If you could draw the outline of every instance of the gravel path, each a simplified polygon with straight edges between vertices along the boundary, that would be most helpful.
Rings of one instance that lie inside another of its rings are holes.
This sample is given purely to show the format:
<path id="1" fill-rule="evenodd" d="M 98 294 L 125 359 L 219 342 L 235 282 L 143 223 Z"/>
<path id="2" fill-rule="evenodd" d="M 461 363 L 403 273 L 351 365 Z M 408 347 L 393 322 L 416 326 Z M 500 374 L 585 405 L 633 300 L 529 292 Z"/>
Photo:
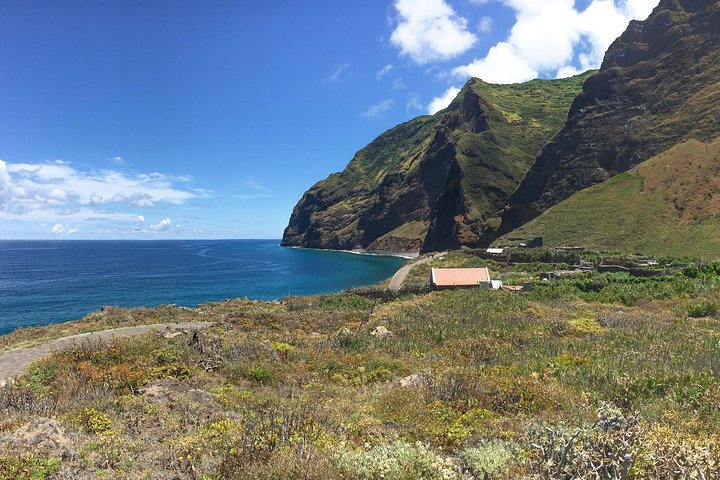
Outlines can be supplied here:
<path id="1" fill-rule="evenodd" d="M 139 335 L 153 331 L 161 332 L 171 330 L 188 330 L 209 328 L 214 322 L 183 322 L 179 323 L 167 323 L 132 326 L 74 335 L 65 337 L 39 345 L 10 351 L 0 354 L 0 387 L 5 385 L 7 381 L 20 374 L 33 362 L 51 354 L 53 350 L 61 349 L 69 346 L 75 342 L 87 339 L 90 340 L 119 338 Z"/>
<path id="2" fill-rule="evenodd" d="M 430 262 L 430 261 L 435 259 L 442 258 L 446 253 L 440 253 L 442 254 L 437 254 L 432 257 L 426 257 L 403 267 L 396 272 L 392 278 L 388 288 L 392 292 L 396 292 L 400 290 L 405 279 L 409 273 L 415 266 Z"/>

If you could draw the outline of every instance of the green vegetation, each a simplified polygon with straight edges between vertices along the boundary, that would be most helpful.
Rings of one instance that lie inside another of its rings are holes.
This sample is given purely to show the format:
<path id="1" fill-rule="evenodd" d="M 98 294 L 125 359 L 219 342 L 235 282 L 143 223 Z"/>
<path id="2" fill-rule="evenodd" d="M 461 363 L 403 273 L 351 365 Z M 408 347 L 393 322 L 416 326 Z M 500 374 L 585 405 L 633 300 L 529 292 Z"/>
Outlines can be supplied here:
<path id="1" fill-rule="evenodd" d="M 29 456 L 8 458 L 10 457 L 0 457 L 0 480 L 42 480 L 46 478 L 59 470 L 61 461 L 59 458 L 48 458 L 31 455 Z"/>
<path id="2" fill-rule="evenodd" d="M 522 253 L 534 262 L 515 265 L 484 261 L 498 277 L 535 280 L 535 289 L 526 293 L 478 290 L 443 291 L 383 301 L 352 294 L 290 298 L 281 304 L 234 300 L 176 312 L 184 318 L 219 322 L 210 330 L 165 338 L 154 334 L 109 342 L 81 343 L 36 363 L 15 384 L 0 390 L 0 466 L 19 478 L 41 478 L 16 473 L 142 478 L 149 471 L 158 478 L 459 479 L 554 478 L 559 470 L 567 478 L 589 477 L 598 465 L 620 478 L 636 479 L 717 477 L 720 439 L 720 331 L 717 302 L 720 291 L 720 269 L 716 263 L 684 268 L 667 259 L 661 263 L 668 275 L 639 279 L 624 273 L 588 273 L 555 282 L 537 282 L 537 273 L 558 268 L 536 260 L 555 254 L 540 249 Z M 58 418 L 72 455 L 50 448 L 39 457 L 27 447 L 2 447 L 30 418 Z M 483 260 L 458 251 L 428 264 L 476 265 Z M 378 325 L 388 328 L 390 336 L 371 336 Z M 617 255 L 617 263 L 630 260 Z"/>
<path id="3" fill-rule="evenodd" d="M 585 84 L 564 127 L 554 139 L 545 146 L 502 214 L 502 233 L 521 226 L 574 194 L 647 162 L 668 151 L 696 141 L 713 142 L 720 134 L 720 91 L 716 82 L 720 74 L 720 39 L 708 29 L 707 18 L 719 18 L 720 4 L 713 1 L 691 2 L 676 0 L 662 0 L 647 20 L 630 27 L 609 49 L 598 73 Z M 630 201 L 624 204 L 611 196 L 609 188 L 595 198 L 602 204 L 628 211 L 615 218 L 614 210 L 606 211 L 592 202 L 582 202 L 589 210 L 581 209 L 577 197 L 573 208 L 564 208 L 547 219 L 548 228 L 536 228 L 548 232 L 554 242 L 584 241 L 605 248 L 618 248 L 681 255 L 680 246 L 690 239 L 696 254 L 717 255 L 717 222 L 704 222 L 687 228 L 698 210 L 683 202 L 684 198 L 693 199 L 701 211 L 717 211 L 716 202 L 710 198 L 717 189 L 717 154 L 697 152 L 702 161 L 686 161 L 681 157 L 667 163 L 656 162 L 651 172 L 643 172 L 645 192 L 655 190 L 659 195 L 655 202 L 651 195 L 640 194 L 637 200 L 615 184 L 612 190 Z M 679 211 L 674 215 L 683 219 L 679 223 L 669 218 L 654 218 L 668 205 Z M 676 179 L 673 185 L 651 185 L 653 175 Z M 638 185 L 625 178 L 627 189 L 637 192 Z M 592 228 L 592 221 L 598 221 L 598 232 Z M 713 250 L 705 248 L 714 237 Z M 643 225 L 651 227 L 649 235 L 642 229 Z M 577 221 L 576 229 L 564 226 Z M 709 175 L 697 175 L 699 167 Z M 663 249 L 666 239 L 672 246 Z M 603 227 L 614 227 L 608 234 Z M 561 231 L 571 234 L 563 238 Z"/>
<path id="4" fill-rule="evenodd" d="M 512 243 L 509 239 L 542 236 L 547 246 L 582 246 L 590 248 L 707 259 L 716 258 L 720 253 L 720 200 L 715 194 L 715 183 L 720 176 L 720 139 L 708 144 L 691 140 L 645 162 L 629 172 L 618 175 L 600 184 L 579 192 L 550 209 L 534 220 L 499 239 L 496 244 Z"/>
<path id="5" fill-rule="evenodd" d="M 553 137 L 565 122 L 570 105 L 580 89 L 584 80 L 595 72 L 591 71 L 575 77 L 551 81 L 535 80 L 521 84 L 507 85 L 489 84 L 477 79 L 470 81 L 450 106 L 449 111 L 461 106 L 470 89 L 476 96 L 486 123 L 482 131 L 459 129 L 453 133 L 456 140 L 456 156 L 462 172 L 462 184 L 465 200 L 471 206 L 467 212 L 454 212 L 466 215 L 468 223 L 485 221 L 503 207 L 511 193 L 515 190 L 543 145 Z"/>
<path id="6" fill-rule="evenodd" d="M 360 248 L 383 251 L 419 251 L 424 244 L 427 249 L 443 249 L 456 244 L 475 244 L 486 220 L 502 208 L 527 171 L 534 157 L 562 126 L 570 106 L 583 82 L 593 71 L 575 77 L 557 80 L 538 80 L 516 85 L 491 85 L 474 78 L 469 81 L 448 108 L 432 116 L 422 116 L 387 131 L 357 153 L 346 169 L 316 184 L 303 197 L 295 208 L 282 242 L 287 245 L 342 249 Z M 463 207 L 447 207 L 437 202 Z"/>

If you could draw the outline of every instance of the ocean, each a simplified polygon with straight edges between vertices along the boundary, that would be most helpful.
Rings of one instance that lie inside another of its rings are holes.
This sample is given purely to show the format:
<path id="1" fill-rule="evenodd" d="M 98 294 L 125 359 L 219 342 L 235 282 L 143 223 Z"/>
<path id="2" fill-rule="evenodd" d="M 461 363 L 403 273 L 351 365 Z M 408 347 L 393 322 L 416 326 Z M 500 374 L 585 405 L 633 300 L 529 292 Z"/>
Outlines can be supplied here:
<path id="1" fill-rule="evenodd" d="M 285 296 L 336 292 L 344 289 L 372 284 L 389 277 L 404 264 L 403 258 L 279 247 L 279 240 L 148 241 L 0 241 L 0 333 L 6 333 L 20 326 L 43 325 L 77 319 L 106 305 L 133 306 L 174 304 L 192 307 L 200 303 L 240 297 L 263 300 L 280 299 Z"/>

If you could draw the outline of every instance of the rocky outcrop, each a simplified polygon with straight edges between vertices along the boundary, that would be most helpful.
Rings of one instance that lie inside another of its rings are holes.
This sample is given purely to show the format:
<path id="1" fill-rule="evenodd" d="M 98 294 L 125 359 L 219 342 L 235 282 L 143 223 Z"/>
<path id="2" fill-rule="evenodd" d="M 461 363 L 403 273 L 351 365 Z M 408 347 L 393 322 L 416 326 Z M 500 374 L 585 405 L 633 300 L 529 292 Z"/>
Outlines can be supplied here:
<path id="1" fill-rule="evenodd" d="M 19 428 L 13 431 L 0 436 L 0 445 L 3 449 L 28 451 L 36 454 L 43 455 L 64 457 L 68 456 L 72 453 L 74 444 L 72 436 L 56 419 L 52 419 L 41 417 L 37 417 Z"/>
<path id="2" fill-rule="evenodd" d="M 585 75 L 569 79 L 550 81 L 535 81 L 519 85 L 490 85 L 476 79 L 470 80 L 447 109 L 433 116 L 423 116 L 389 130 L 357 153 L 346 169 L 313 186 L 296 205 L 283 236 L 282 245 L 332 249 L 401 252 L 445 250 L 463 245 L 478 246 L 484 242 L 483 233 L 485 222 L 502 208 L 523 177 L 536 154 L 561 126 L 572 100 L 579 91 Z"/>
<path id="3" fill-rule="evenodd" d="M 663 0 L 646 21 L 633 21 L 622 35 L 609 47 L 599 73 L 586 81 L 582 92 L 573 103 L 566 124 L 558 135 L 544 149 L 511 199 L 502 217 L 501 234 L 522 225 L 548 208 L 580 190 L 601 182 L 689 139 L 708 141 L 720 134 L 720 3 L 713 0 Z"/>

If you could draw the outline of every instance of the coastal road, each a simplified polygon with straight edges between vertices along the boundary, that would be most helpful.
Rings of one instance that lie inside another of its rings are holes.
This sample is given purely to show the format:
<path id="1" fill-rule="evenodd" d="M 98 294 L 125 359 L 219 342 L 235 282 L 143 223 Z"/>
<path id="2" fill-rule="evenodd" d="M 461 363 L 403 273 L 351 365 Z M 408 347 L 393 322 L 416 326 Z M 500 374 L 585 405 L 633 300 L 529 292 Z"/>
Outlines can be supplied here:
<path id="1" fill-rule="evenodd" d="M 402 286 L 405 279 L 409 273 L 415 266 L 430 262 L 432 260 L 442 258 L 446 253 L 435 254 L 433 257 L 426 257 L 419 260 L 403 267 L 396 272 L 392 278 L 390 283 L 387 289 L 392 292 L 398 292 Z"/>
<path id="2" fill-rule="evenodd" d="M 106 340 L 134 336 L 154 331 L 159 332 L 166 332 L 170 330 L 194 330 L 212 327 L 213 322 L 181 322 L 179 323 L 164 323 L 124 327 L 68 336 L 39 345 L 0 353 L 0 387 L 4 386 L 7 382 L 16 376 L 23 373 L 31 363 L 51 354 L 53 350 L 58 350 L 66 348 L 76 342 L 86 340 Z"/>

